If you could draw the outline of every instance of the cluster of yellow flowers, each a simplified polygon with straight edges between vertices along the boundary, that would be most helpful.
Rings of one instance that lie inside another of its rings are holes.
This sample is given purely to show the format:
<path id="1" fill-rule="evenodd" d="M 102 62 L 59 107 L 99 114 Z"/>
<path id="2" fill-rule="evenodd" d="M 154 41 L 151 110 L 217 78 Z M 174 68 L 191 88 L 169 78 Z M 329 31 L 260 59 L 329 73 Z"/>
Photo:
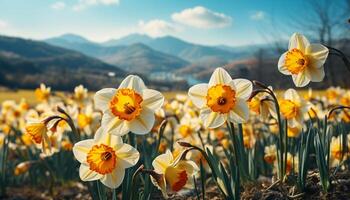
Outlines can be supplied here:
<path id="1" fill-rule="evenodd" d="M 243 124 L 243 145 L 247 150 L 254 149 L 259 141 L 265 141 L 263 156 L 265 163 L 277 170 L 277 146 L 266 138 L 277 134 L 279 113 L 286 121 L 288 138 L 297 138 L 306 128 L 305 121 L 324 117 L 332 106 L 339 104 L 350 107 L 350 90 L 332 87 L 326 90 L 326 96 L 314 96 L 310 88 L 308 96 L 301 96 L 295 89 L 289 89 L 276 99 L 267 93 L 255 91 L 253 82 L 245 79 L 232 79 L 229 73 L 222 68 L 217 68 L 213 73 L 208 83 L 194 85 L 188 90 L 188 95 L 178 94 L 174 99 L 166 100 L 160 92 L 147 88 L 142 79 L 134 75 L 127 76 L 117 88 L 106 88 L 96 92 L 93 98 L 89 97 L 88 90 L 81 85 L 75 88 L 74 94 L 55 95 L 51 93 L 51 89 L 43 84 L 34 92 L 40 103 L 32 107 L 23 99 L 18 105 L 13 101 L 2 102 L 0 121 L 0 146 L 4 146 L 6 135 L 14 134 L 18 129 L 20 134 L 16 141 L 8 144 L 11 149 L 22 148 L 38 148 L 42 150 L 41 159 L 63 150 L 72 151 L 75 157 L 80 163 L 79 174 L 82 181 L 99 180 L 110 188 L 117 188 L 122 184 L 125 174 L 125 170 L 138 164 L 142 157 L 151 156 L 151 151 L 141 155 L 131 138 L 134 133 L 138 138 L 146 138 L 147 142 L 140 145 L 149 145 L 158 143 L 156 151 L 161 153 L 152 160 L 153 169 L 149 171 L 152 183 L 160 189 L 165 197 L 184 188 L 193 188 L 193 177 L 197 175 L 201 164 L 206 171 L 210 171 L 210 167 L 200 151 L 190 151 L 176 142 L 181 141 L 214 152 L 221 158 L 225 158 L 225 151 L 230 151 L 232 143 L 223 124 L 232 123 Z M 323 66 L 328 55 L 328 49 L 320 44 L 311 44 L 302 34 L 294 34 L 290 40 L 288 51 L 281 56 L 278 62 L 278 68 L 281 73 L 292 76 L 293 81 L 297 87 L 305 87 L 310 81 L 315 82 L 322 81 L 325 76 Z M 333 136 L 330 147 L 332 165 L 336 166 L 348 156 L 343 154 L 343 143 L 350 148 L 350 136 L 343 142 L 342 138 Z M 286 173 L 298 172 L 297 152 L 286 152 Z M 329 120 L 350 122 L 350 112 L 342 111 L 329 116 Z M 32 163 L 27 161 L 17 165 L 14 173 L 18 175 L 26 172 Z M 64 132 L 73 132 L 77 137 L 75 141 Z M 270 85 L 266 90 L 275 95 Z M 168 125 L 161 127 L 165 119 Z M 155 134 L 163 128 L 161 135 Z M 275 105 L 277 100 L 279 111 Z"/>

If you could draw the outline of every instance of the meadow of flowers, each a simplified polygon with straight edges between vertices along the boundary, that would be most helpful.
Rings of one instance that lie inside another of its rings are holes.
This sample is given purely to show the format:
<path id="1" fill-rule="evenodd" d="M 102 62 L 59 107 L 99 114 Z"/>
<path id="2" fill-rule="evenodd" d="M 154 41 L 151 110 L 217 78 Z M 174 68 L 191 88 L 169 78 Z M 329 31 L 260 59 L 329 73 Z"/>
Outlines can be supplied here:
<path id="1" fill-rule="evenodd" d="M 127 76 L 117 88 L 105 88 L 96 92 L 92 99 L 88 94 L 88 90 L 81 85 L 75 88 L 74 93 L 54 96 L 50 88 L 43 84 L 35 90 L 35 96 L 40 103 L 31 106 L 23 98 L 19 103 L 11 100 L 2 102 L 0 121 L 0 168 L 0 197 L 11 197 L 21 192 L 21 188 L 30 188 L 42 192 L 41 199 L 64 199 L 60 187 L 73 188 L 68 199 L 177 199 L 289 199 L 350 198 L 349 163 L 348 158 L 350 143 L 350 90 L 337 87 L 329 87 L 323 96 L 313 94 L 309 87 L 307 95 L 301 95 L 297 89 L 307 86 L 311 82 L 321 82 L 325 77 L 324 64 L 330 54 L 343 57 L 345 65 L 349 65 L 348 59 L 335 49 L 318 44 L 311 44 L 302 34 L 293 34 L 290 39 L 289 47 L 276 64 L 276 69 L 293 80 L 296 88 L 287 89 L 281 96 L 275 93 L 272 86 L 267 86 L 257 81 L 242 79 L 232 79 L 229 73 L 222 68 L 215 69 L 208 83 L 197 84 L 188 89 L 188 95 L 180 94 L 171 99 L 167 99 L 158 91 L 148 88 L 140 77 L 133 75 Z"/>

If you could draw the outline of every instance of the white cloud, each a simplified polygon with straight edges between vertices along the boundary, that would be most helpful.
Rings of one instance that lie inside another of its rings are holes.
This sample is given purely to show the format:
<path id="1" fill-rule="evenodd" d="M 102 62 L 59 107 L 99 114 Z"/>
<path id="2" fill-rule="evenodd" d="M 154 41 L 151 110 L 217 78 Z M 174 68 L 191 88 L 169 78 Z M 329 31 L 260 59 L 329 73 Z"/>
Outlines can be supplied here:
<path id="1" fill-rule="evenodd" d="M 108 6 L 109 5 L 117 5 L 119 4 L 119 0 L 79 0 L 77 4 L 73 6 L 73 10 L 78 11 L 83 10 L 91 6 L 102 5 Z"/>
<path id="2" fill-rule="evenodd" d="M 157 37 L 166 35 L 174 33 L 179 31 L 179 28 L 175 25 L 171 23 L 162 20 L 156 19 L 146 22 L 140 20 L 138 25 L 141 33 L 144 33 L 149 35 L 153 37 Z"/>
<path id="3" fill-rule="evenodd" d="M 66 6 L 67 5 L 63 2 L 60 1 L 53 3 L 51 6 L 52 9 L 57 10 L 61 10 L 65 8 Z"/>
<path id="4" fill-rule="evenodd" d="M 257 21 L 264 20 L 266 16 L 265 12 L 261 11 L 257 11 L 253 13 L 250 17 L 251 19 Z"/>
<path id="5" fill-rule="evenodd" d="M 172 14 L 172 19 L 176 22 L 190 26 L 198 28 L 220 28 L 228 26 L 232 23 L 232 18 L 222 13 L 215 12 L 201 6 L 196 6 L 198 7 L 190 8 L 186 9 L 178 13 L 176 13 Z"/>
<path id="6" fill-rule="evenodd" d="M 8 27 L 8 23 L 5 21 L 0 19 L 0 30 L 4 29 Z"/>

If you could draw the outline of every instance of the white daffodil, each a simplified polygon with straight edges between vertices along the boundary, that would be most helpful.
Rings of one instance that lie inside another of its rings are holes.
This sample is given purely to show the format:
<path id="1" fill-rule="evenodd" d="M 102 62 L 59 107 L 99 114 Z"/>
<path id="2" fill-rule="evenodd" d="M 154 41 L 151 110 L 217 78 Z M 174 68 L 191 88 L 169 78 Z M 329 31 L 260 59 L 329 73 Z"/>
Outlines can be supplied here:
<path id="1" fill-rule="evenodd" d="M 246 101 L 248 100 L 252 92 L 252 84 L 249 80 L 243 79 L 236 79 L 232 80 L 231 76 L 222 68 L 217 68 L 213 73 L 210 79 L 209 84 L 197 84 L 190 88 L 188 93 L 190 98 L 197 107 L 200 108 L 200 117 L 202 120 L 205 127 L 214 128 L 221 126 L 226 120 L 238 123 L 242 123 L 248 120 L 249 116 L 249 109 Z"/>
<path id="2" fill-rule="evenodd" d="M 327 58 L 329 52 L 328 48 L 320 44 L 311 44 L 306 37 L 298 33 L 294 33 L 290 39 L 288 51 L 281 55 L 278 62 L 278 68 L 280 72 L 286 75 L 292 75 L 293 80 L 294 84 L 298 87 L 302 87 L 306 86 L 310 82 L 319 82 L 323 80 L 325 75 L 324 68 L 323 66 Z"/>
<path id="3" fill-rule="evenodd" d="M 154 168 L 154 172 L 158 175 L 156 177 L 154 176 L 151 177 L 153 184 L 157 186 L 162 192 L 164 197 L 167 197 L 168 192 L 177 192 L 184 188 L 192 188 L 193 181 L 193 177 L 199 170 L 198 166 L 192 161 L 188 160 L 181 160 L 182 156 L 184 152 L 180 153 L 177 157 L 174 158 L 172 153 L 167 149 L 166 153 L 162 154 L 155 158 L 152 164 Z"/>
<path id="4" fill-rule="evenodd" d="M 110 188 L 116 188 L 120 186 L 124 178 L 125 173 L 125 169 L 134 166 L 138 162 L 139 158 L 139 152 L 134 148 L 128 144 L 124 144 L 121 137 L 109 133 L 100 128 L 95 135 L 94 139 L 89 139 L 81 141 L 75 144 L 73 148 L 73 152 L 76 159 L 81 163 L 79 173 L 81 180 L 86 181 L 90 181 L 99 180 L 105 185 Z"/>
<path id="5" fill-rule="evenodd" d="M 155 118 L 154 114 L 156 110 L 160 108 L 164 102 L 164 98 L 162 94 L 156 90 L 148 89 L 140 77 L 134 75 L 130 75 L 123 80 L 118 89 L 112 88 L 106 88 L 101 90 L 96 93 L 94 99 L 95 103 L 95 107 L 103 112 L 102 123 L 102 127 L 113 132 L 114 133 L 121 136 L 126 134 L 130 131 L 136 134 L 146 134 L 151 130 L 154 124 Z"/>
<path id="6" fill-rule="evenodd" d="M 288 89 L 284 94 L 284 99 L 283 99 L 279 101 L 280 111 L 284 118 L 288 120 L 288 125 L 289 127 L 293 127 L 302 126 L 303 122 L 303 117 L 305 113 L 307 113 L 311 106 L 311 104 L 307 102 L 301 97 L 298 94 L 296 90 L 292 89 Z"/>

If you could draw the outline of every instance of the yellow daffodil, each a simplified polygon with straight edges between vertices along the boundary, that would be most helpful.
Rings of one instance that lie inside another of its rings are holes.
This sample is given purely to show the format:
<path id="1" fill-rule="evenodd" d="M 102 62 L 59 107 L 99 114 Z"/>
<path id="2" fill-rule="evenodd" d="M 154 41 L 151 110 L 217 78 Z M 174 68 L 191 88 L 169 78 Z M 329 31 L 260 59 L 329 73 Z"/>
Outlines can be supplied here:
<path id="1" fill-rule="evenodd" d="M 250 110 L 254 112 L 255 114 L 260 116 L 262 120 L 268 120 L 270 114 L 273 118 L 277 119 L 277 115 L 274 102 L 273 101 L 266 93 L 259 93 L 253 97 L 248 103 Z M 272 90 L 271 86 L 270 89 Z"/>
<path id="2" fill-rule="evenodd" d="M 264 153 L 265 151 L 264 159 L 267 163 L 272 164 L 276 161 L 277 156 L 277 152 L 276 145 L 271 145 L 269 146 L 265 146 Z"/>
<path id="3" fill-rule="evenodd" d="M 339 137 L 332 137 L 330 145 L 330 156 L 331 166 L 333 167 L 337 167 L 335 166 L 339 165 L 342 160 L 346 159 L 347 153 L 344 151 L 343 146 L 348 144 L 343 144 L 342 136 L 337 136 Z"/>
<path id="4" fill-rule="evenodd" d="M 181 160 L 182 154 L 181 152 L 178 156 L 174 158 L 172 153 L 168 149 L 166 153 L 162 154 L 155 158 L 152 164 L 155 173 L 158 174 L 157 177 L 152 176 L 152 180 L 153 184 L 157 186 L 163 193 L 164 197 L 168 197 L 168 192 L 172 193 L 177 192 L 184 188 L 192 188 L 193 181 L 193 177 L 199 170 L 197 165 L 193 161 L 187 160 Z"/>
<path id="5" fill-rule="evenodd" d="M 121 136 L 126 134 L 130 131 L 136 134 L 145 134 L 151 131 L 155 121 L 154 112 L 161 107 L 164 101 L 164 97 L 160 92 L 147 88 L 141 78 L 137 76 L 131 75 L 123 80 L 118 89 L 110 88 L 106 88 L 101 90 L 96 93 L 94 99 L 96 108 L 103 111 L 102 126 L 108 130 L 115 130 L 114 133 Z"/>
<path id="6" fill-rule="evenodd" d="M 83 85 L 78 85 L 80 86 L 75 87 L 74 92 L 74 99 L 78 101 L 82 101 L 88 97 L 88 91 L 86 87 L 85 89 Z"/>
<path id="7" fill-rule="evenodd" d="M 311 107 L 309 103 L 307 102 L 301 97 L 298 94 L 294 89 L 288 89 L 284 94 L 284 99 L 283 99 L 279 101 L 280 111 L 284 118 L 288 120 L 288 126 L 291 127 L 301 126 L 303 123 L 303 118 L 304 114 L 308 112 L 309 108 Z"/>
<path id="8" fill-rule="evenodd" d="M 24 134 L 28 134 L 36 145 L 40 145 L 41 148 L 44 154 L 49 155 L 51 154 L 51 142 L 49 137 L 48 134 L 49 131 L 46 124 L 44 122 L 40 121 L 31 121 L 33 122 L 28 122 L 25 127 L 26 133 Z"/>
<path id="9" fill-rule="evenodd" d="M 253 128 L 251 124 L 247 125 L 249 124 L 244 124 L 243 129 L 243 143 L 245 147 L 245 148 L 250 149 L 254 147 L 256 142 L 256 136 L 255 136 Z"/>
<path id="10" fill-rule="evenodd" d="M 197 131 L 199 131 L 200 127 L 199 119 L 195 117 L 192 117 L 188 114 L 185 115 L 185 116 L 181 118 L 180 123 L 181 124 L 178 124 L 176 129 L 176 133 L 178 133 L 179 138 L 183 139 L 196 136 L 197 135 Z"/>
<path id="11" fill-rule="evenodd" d="M 40 84 L 40 88 L 37 88 L 35 91 L 35 95 L 38 101 L 47 101 L 49 99 L 51 91 L 51 88 L 50 87 L 46 87 L 44 83 Z"/>
<path id="12" fill-rule="evenodd" d="M 310 82 L 319 82 L 323 80 L 325 75 L 324 68 L 323 66 L 327 58 L 329 51 L 326 47 L 320 44 L 311 44 L 306 37 L 298 33 L 294 33 L 291 37 L 289 43 L 288 51 L 281 55 L 278 62 L 278 68 L 280 72 L 286 75 L 291 75 L 293 79 L 294 84 L 298 87 L 302 87 L 306 86 Z"/>
<path id="13" fill-rule="evenodd" d="M 23 162 L 22 162 L 17 165 L 16 166 L 14 170 L 14 175 L 18 176 L 22 174 L 23 174 L 28 171 L 31 165 L 31 163 L 27 161 Z"/>
<path id="14" fill-rule="evenodd" d="M 83 130 L 86 135 L 90 135 L 95 131 L 96 131 L 100 121 L 101 115 L 100 113 L 93 110 L 93 106 L 94 105 L 90 104 L 83 109 L 81 111 L 77 116 L 77 123 L 79 128 Z"/>
<path id="15" fill-rule="evenodd" d="M 73 148 L 73 152 L 76 159 L 81 163 L 79 171 L 79 174 L 82 181 L 90 181 L 99 180 L 105 185 L 110 188 L 115 188 L 119 187 L 122 182 L 124 178 L 125 173 L 125 169 L 134 166 L 138 162 L 139 158 L 139 152 L 134 148 L 128 144 L 124 144 L 121 137 L 109 133 L 100 128 L 95 135 L 94 139 L 89 139 L 81 141 L 75 144 Z"/>
<path id="16" fill-rule="evenodd" d="M 194 86 L 190 88 L 188 93 L 190 98 L 197 107 L 200 108 L 200 117 L 202 120 L 205 127 L 211 128 L 215 128 L 221 126 L 226 120 L 238 123 L 242 123 L 248 120 L 249 116 L 249 109 L 246 101 L 248 100 L 252 92 L 252 84 L 249 80 L 243 79 L 238 79 L 232 80 L 231 76 L 222 68 L 217 68 L 213 73 L 210 79 L 209 84 L 199 84 Z"/>
<path id="17" fill-rule="evenodd" d="M 0 134 L 0 149 L 1 149 L 4 143 L 5 138 L 5 134 L 1 133 Z"/>

